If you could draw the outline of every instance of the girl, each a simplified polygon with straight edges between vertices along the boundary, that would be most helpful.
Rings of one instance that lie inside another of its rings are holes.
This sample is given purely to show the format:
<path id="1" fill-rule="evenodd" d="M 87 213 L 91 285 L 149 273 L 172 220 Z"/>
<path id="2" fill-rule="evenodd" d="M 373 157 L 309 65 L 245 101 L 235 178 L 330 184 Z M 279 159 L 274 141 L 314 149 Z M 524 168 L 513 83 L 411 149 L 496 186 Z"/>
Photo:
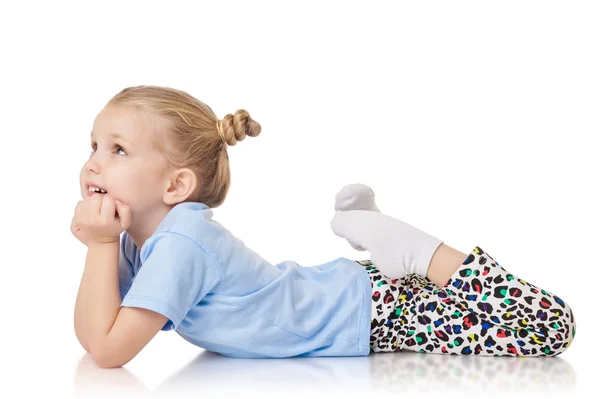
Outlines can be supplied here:
<path id="1" fill-rule="evenodd" d="M 335 234 L 346 238 L 355 249 L 369 249 L 372 260 L 354 261 L 342 257 L 317 266 L 303 266 L 289 260 L 273 266 L 212 218 L 213 209 L 223 204 L 231 182 L 226 146 L 260 134 L 261 126 L 243 109 L 220 120 L 209 107 L 184 91 L 164 87 L 140 86 L 126 88 L 114 96 L 95 118 L 91 135 L 91 154 L 79 173 L 83 200 L 77 204 L 71 226 L 72 233 L 88 247 L 85 266 L 75 306 L 74 323 L 76 337 L 101 368 L 120 367 L 134 358 L 159 331 L 173 330 L 190 343 L 228 357 L 265 358 L 328 356 L 365 356 L 375 352 L 408 351 L 491 356 L 555 356 L 565 351 L 575 335 L 575 319 L 569 306 L 558 297 L 510 274 L 478 246 L 467 255 L 415 228 L 378 211 L 371 188 L 360 184 L 345 186 L 336 197 L 336 212 L 331 224 Z"/>

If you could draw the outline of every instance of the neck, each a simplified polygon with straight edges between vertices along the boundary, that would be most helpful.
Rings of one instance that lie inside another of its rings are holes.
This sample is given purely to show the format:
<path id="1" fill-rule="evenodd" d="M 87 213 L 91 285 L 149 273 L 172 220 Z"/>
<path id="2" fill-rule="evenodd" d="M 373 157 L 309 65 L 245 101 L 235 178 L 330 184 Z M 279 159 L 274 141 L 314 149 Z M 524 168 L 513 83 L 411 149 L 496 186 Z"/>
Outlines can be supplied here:
<path id="1" fill-rule="evenodd" d="M 152 212 L 144 212 L 142 217 L 132 215 L 132 220 L 140 222 L 136 223 L 133 222 L 127 230 L 128 235 L 132 238 L 137 248 L 141 249 L 141 248 L 148 238 L 152 236 L 156 230 L 158 226 L 167 215 L 173 207 L 165 205 L 165 206 L 159 208 Z"/>

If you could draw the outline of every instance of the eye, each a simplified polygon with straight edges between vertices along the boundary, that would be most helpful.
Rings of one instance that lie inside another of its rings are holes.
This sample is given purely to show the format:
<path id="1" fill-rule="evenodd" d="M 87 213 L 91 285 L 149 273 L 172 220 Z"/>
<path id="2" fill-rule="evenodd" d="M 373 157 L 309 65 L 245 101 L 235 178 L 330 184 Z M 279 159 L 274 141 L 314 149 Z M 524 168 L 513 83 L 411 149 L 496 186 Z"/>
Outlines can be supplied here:
<path id="1" fill-rule="evenodd" d="M 120 145 L 116 144 L 115 143 L 114 148 L 124 152 L 126 156 L 126 154 L 127 154 L 123 148 Z M 92 146 L 92 151 L 90 151 L 90 154 L 92 154 L 94 153 L 96 148 L 96 144 L 94 143 L 92 143 L 91 148 Z"/>

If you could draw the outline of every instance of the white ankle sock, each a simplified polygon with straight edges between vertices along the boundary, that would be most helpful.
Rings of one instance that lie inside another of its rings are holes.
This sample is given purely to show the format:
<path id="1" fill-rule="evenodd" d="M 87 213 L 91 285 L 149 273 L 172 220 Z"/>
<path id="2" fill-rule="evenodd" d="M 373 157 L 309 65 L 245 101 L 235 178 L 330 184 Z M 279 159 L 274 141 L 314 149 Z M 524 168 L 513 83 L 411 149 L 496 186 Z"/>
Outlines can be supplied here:
<path id="1" fill-rule="evenodd" d="M 334 207 L 336 211 L 361 210 L 367 210 L 379 212 L 379 210 L 375 202 L 375 195 L 373 190 L 367 185 L 356 183 L 358 184 L 350 184 L 345 186 L 336 194 Z M 355 249 L 359 251 L 365 251 L 366 249 L 354 243 L 347 239 L 348 243 Z"/>
<path id="2" fill-rule="evenodd" d="M 356 183 L 358 184 L 350 184 L 345 186 L 336 194 L 334 207 L 335 211 L 360 210 L 364 210 L 379 211 L 379 210 L 375 202 L 375 195 L 373 190 L 367 185 Z"/>
<path id="3" fill-rule="evenodd" d="M 334 233 L 340 237 L 345 238 L 355 249 L 364 248 L 370 252 L 372 261 L 376 268 L 389 278 L 399 278 L 409 274 L 415 273 L 425 276 L 434 253 L 443 241 L 436 238 L 402 221 L 376 211 L 359 209 L 337 211 L 331 222 L 331 227 Z M 368 186 L 360 185 L 351 185 L 345 187 L 336 198 L 336 210 L 341 205 L 349 206 L 360 203 L 364 206 L 376 208 L 372 191 Z M 346 195 L 341 195 L 343 190 L 345 194 L 358 193 L 362 200 Z M 363 201 L 366 195 L 372 199 L 371 203 Z"/>

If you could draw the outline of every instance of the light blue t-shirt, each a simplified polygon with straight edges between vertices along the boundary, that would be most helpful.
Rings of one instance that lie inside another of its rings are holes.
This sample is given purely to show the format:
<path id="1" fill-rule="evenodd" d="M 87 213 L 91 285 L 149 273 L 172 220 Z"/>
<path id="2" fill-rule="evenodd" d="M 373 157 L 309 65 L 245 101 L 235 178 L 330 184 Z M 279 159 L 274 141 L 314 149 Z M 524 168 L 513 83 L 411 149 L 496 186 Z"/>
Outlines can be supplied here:
<path id="1" fill-rule="evenodd" d="M 243 242 L 217 222 L 212 220 L 213 212 L 207 205 L 197 202 L 186 202 L 174 206 L 139 250 L 127 232 L 122 233 L 119 261 L 119 282 L 122 305 L 150 309 L 169 318 L 162 331 L 174 330 L 187 341 L 202 348 L 228 357 L 265 358 L 332 356 L 365 356 L 370 353 L 371 287 L 367 271 L 358 263 L 343 257 L 315 266 L 302 266 L 290 259 L 273 265 L 245 246 Z"/>

